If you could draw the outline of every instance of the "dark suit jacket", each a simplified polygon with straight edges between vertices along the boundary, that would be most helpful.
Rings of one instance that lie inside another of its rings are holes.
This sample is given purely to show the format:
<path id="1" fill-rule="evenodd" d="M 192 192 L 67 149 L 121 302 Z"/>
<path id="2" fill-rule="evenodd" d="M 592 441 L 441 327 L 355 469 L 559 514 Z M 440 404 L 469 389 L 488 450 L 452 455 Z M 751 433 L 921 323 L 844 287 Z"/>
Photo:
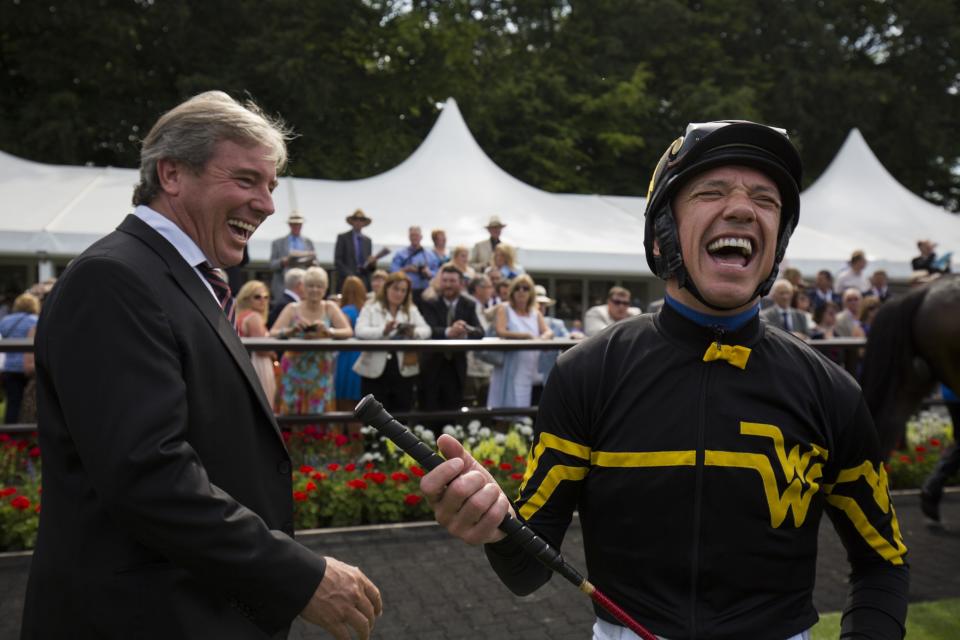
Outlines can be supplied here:
<path id="1" fill-rule="evenodd" d="M 304 607 L 324 575 L 325 561 L 293 540 L 291 461 L 246 351 L 208 289 L 172 245 L 139 219 L 129 215 L 116 231 L 94 244 L 68 267 L 45 303 L 36 338 L 39 437 L 43 453 L 43 511 L 27 589 L 22 630 L 23 638 L 259 638 L 283 630 Z"/>
<path id="2" fill-rule="evenodd" d="M 806 316 L 796 309 L 792 308 L 788 310 L 792 325 L 792 330 L 805 335 L 809 335 L 810 329 L 808 325 Z M 784 324 L 780 308 L 775 305 L 769 307 L 761 312 L 761 318 L 769 323 L 782 329 L 787 330 Z"/>
<path id="3" fill-rule="evenodd" d="M 284 308 L 289 304 L 297 301 L 284 290 L 282 296 L 271 305 L 268 316 L 267 327 L 271 329 Z"/>
<path id="4" fill-rule="evenodd" d="M 816 310 L 823 306 L 825 301 L 819 296 L 816 287 L 806 290 L 811 303 L 811 310 Z M 834 292 L 830 292 L 830 300 L 839 306 L 841 305 L 840 296 Z"/>
<path id="5" fill-rule="evenodd" d="M 422 302 L 419 308 L 425 320 L 430 327 L 432 339 L 446 339 L 445 331 L 448 326 L 447 319 L 447 307 L 442 297 Z M 445 360 L 444 353 L 440 352 L 423 352 L 421 356 L 421 380 L 424 386 L 434 384 L 437 377 L 442 374 L 441 367 Z M 481 327 L 476 311 L 476 303 L 471 299 L 461 295 L 457 300 L 454 312 L 454 320 L 462 320 L 472 327 Z M 461 351 L 453 354 L 453 361 L 455 365 L 458 379 L 462 388 L 466 378 L 466 353 Z M 478 338 L 482 336 L 472 336 Z"/>
<path id="6" fill-rule="evenodd" d="M 372 240 L 368 237 L 361 234 L 361 257 L 357 258 L 353 237 L 353 230 L 337 235 L 334 256 L 335 267 L 338 276 L 337 287 L 338 292 L 342 290 L 343 281 L 350 275 L 355 275 L 361 278 L 369 291 L 370 288 L 370 270 L 361 267 L 372 254 Z"/>

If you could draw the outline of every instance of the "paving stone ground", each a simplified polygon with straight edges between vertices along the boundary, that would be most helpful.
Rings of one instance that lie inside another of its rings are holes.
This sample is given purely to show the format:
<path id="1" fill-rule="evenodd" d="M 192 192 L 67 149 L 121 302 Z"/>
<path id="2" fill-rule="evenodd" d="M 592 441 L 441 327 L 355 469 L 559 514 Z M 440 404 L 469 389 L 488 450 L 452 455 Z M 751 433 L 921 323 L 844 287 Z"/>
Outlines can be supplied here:
<path id="1" fill-rule="evenodd" d="M 583 640 L 589 638 L 594 615 L 589 599 L 558 576 L 532 596 L 521 598 L 511 595 L 490 570 L 481 549 L 464 546 L 434 525 L 413 527 L 331 532 L 302 537 L 302 541 L 313 550 L 361 567 L 382 591 L 385 611 L 374 632 L 374 638 L 394 640 L 429 640 L 454 639 Z M 960 491 L 947 492 L 942 506 L 947 526 L 941 529 L 928 528 L 920 512 L 915 492 L 893 496 L 902 531 L 910 551 L 912 602 L 960 597 Z M 848 566 L 843 548 L 826 517 L 820 533 L 820 550 L 814 602 L 820 612 L 840 611 L 845 600 Z M 30 557 L 25 555 L 0 557 L 0 638 L 17 638 Z M 575 520 L 563 546 L 566 559 L 581 570 L 584 566 L 581 531 Z M 330 637 L 312 625 L 296 622 L 288 640 L 318 640 Z M 955 637 L 960 638 L 960 612 Z"/>

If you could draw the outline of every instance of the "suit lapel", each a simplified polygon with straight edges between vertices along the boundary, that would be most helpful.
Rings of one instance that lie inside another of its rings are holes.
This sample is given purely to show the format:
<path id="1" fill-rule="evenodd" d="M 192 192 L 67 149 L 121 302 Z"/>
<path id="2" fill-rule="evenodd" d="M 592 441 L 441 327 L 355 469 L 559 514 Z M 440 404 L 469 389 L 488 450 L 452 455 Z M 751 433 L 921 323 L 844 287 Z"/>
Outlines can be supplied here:
<path id="1" fill-rule="evenodd" d="M 145 243 L 166 262 L 174 279 L 189 299 L 197 308 L 213 329 L 244 375 L 275 431 L 280 437 L 280 431 L 262 387 L 252 366 L 249 354 L 213 297 L 201 281 L 192 266 L 188 264 L 171 244 L 151 227 L 135 216 L 130 215 L 118 226 L 118 230 L 131 234 Z"/>

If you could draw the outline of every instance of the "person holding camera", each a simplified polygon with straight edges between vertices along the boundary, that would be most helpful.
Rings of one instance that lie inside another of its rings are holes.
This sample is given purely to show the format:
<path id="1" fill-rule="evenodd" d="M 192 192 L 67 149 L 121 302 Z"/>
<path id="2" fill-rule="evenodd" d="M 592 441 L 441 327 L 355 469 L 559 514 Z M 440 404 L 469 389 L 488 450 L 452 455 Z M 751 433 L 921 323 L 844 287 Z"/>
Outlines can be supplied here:
<path id="1" fill-rule="evenodd" d="M 334 385 L 337 353 L 329 351 L 303 351 L 299 352 L 286 352 L 281 359 L 281 371 L 277 401 L 277 415 L 301 415 L 323 413 L 335 398 Z M 313 340 L 324 339 L 345 339 L 353 336 L 349 321 L 336 303 L 325 299 L 329 281 L 326 271 L 319 267 L 311 267 L 306 270 L 304 278 L 305 297 L 301 301 L 289 304 L 280 314 L 270 332 L 272 337 L 284 339 L 293 338 Z"/>
<path id="2" fill-rule="evenodd" d="M 410 278 L 404 270 L 389 274 L 374 302 L 364 305 L 356 322 L 355 333 L 357 338 L 372 340 L 395 339 L 428 339 L 431 331 L 418 309 L 412 302 L 412 287 Z M 361 376 L 361 395 L 374 394 L 390 412 L 407 412 L 412 408 L 414 379 L 420 372 L 418 352 L 388 351 L 363 351 L 352 369 Z"/>
<path id="3" fill-rule="evenodd" d="M 475 301 L 460 295 L 464 276 L 456 265 L 446 264 L 439 270 L 439 296 L 431 300 L 424 300 L 419 307 L 435 339 L 480 339 L 484 333 L 477 315 Z M 465 351 L 453 352 L 432 352 L 423 354 L 420 391 L 420 405 L 422 410 L 458 409 L 462 406 L 466 379 L 467 358 Z"/>
<path id="4" fill-rule="evenodd" d="M 423 292 L 429 285 L 439 266 L 434 255 L 422 246 L 422 232 L 420 226 L 410 226 L 408 233 L 410 246 L 397 251 L 392 259 L 391 268 L 392 273 L 401 272 L 407 275 L 411 283 L 413 300 L 415 304 L 419 305 L 421 301 Z"/>

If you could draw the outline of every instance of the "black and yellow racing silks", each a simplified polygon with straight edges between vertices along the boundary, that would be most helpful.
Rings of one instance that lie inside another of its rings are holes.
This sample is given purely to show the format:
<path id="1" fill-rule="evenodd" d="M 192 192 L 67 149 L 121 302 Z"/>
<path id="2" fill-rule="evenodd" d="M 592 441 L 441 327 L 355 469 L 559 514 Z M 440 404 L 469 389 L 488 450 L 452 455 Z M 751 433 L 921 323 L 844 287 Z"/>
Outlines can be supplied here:
<path id="1" fill-rule="evenodd" d="M 514 507 L 538 534 L 558 547 L 576 509 L 580 514 L 589 579 L 652 632 L 670 639 L 784 640 L 813 626 L 818 618 L 812 602 L 820 517 L 826 510 L 848 551 L 851 568 L 851 592 L 842 627 L 850 637 L 902 638 L 908 579 L 904 545 L 890 498 L 873 424 L 855 381 L 843 370 L 785 332 L 762 323 L 756 315 L 741 328 L 728 334 L 697 325 L 666 304 L 660 313 L 623 321 L 561 356 L 544 391 L 526 478 Z M 503 581 L 517 593 L 530 593 L 549 579 L 549 572 L 507 541 L 487 546 L 488 558 Z M 616 623 L 603 609 L 596 609 L 601 618 Z"/>

